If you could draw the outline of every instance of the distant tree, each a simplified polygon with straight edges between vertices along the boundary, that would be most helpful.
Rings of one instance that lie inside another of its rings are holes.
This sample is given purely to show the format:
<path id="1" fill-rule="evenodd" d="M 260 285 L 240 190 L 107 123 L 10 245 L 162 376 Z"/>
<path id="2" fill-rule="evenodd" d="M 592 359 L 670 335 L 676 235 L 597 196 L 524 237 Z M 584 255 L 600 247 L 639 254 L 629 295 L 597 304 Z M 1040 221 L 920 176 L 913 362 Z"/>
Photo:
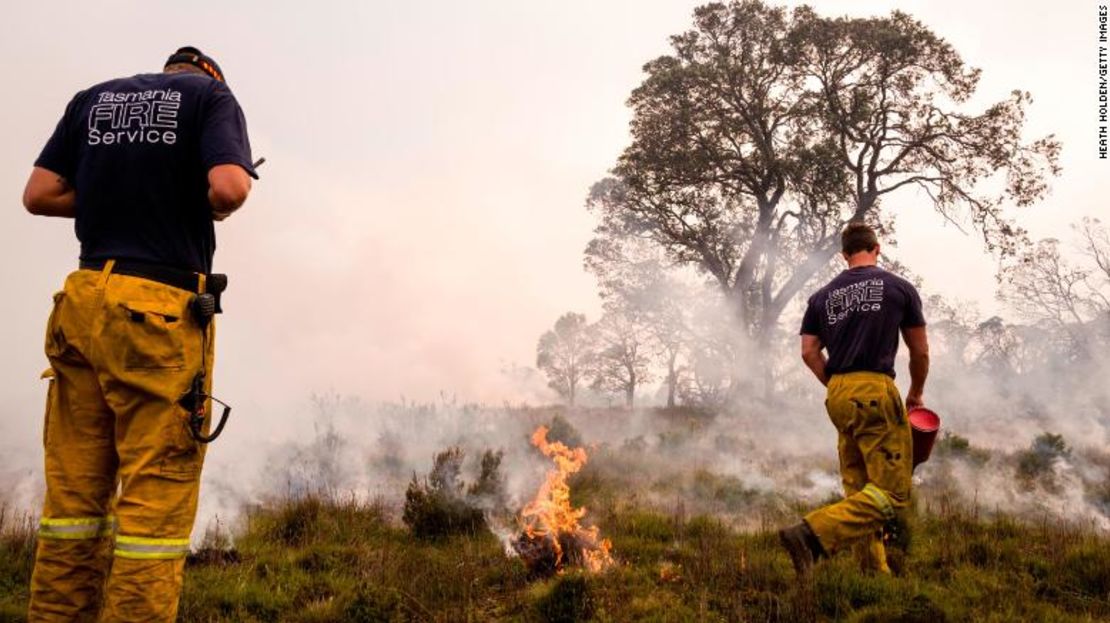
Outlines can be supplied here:
<path id="1" fill-rule="evenodd" d="M 743 389 L 743 381 L 736 368 L 742 365 L 749 369 L 762 366 L 764 362 L 754 357 L 745 364 L 739 363 L 738 348 L 742 342 L 735 324 L 728 315 L 726 310 L 727 304 L 719 294 L 714 297 L 701 297 L 692 303 L 689 316 L 688 368 L 679 385 L 679 397 L 684 404 L 698 407 L 719 408 Z"/>
<path id="2" fill-rule="evenodd" d="M 656 356 L 664 372 L 663 380 L 666 388 L 666 406 L 670 408 L 675 406 L 679 388 L 685 371 L 682 358 L 687 355 L 691 344 L 688 315 L 691 298 L 682 299 L 681 293 L 691 293 L 689 288 L 681 288 L 675 284 L 658 283 L 657 286 L 661 291 L 659 296 L 653 299 L 654 304 L 648 306 L 644 314 L 644 321 L 653 340 Z"/>
<path id="3" fill-rule="evenodd" d="M 975 92 L 980 71 L 967 67 L 954 49 L 919 22 L 898 11 L 885 18 L 823 18 L 804 6 L 791 14 L 756 0 L 706 4 L 694 10 L 694 28 L 671 38 L 673 52 L 645 64 L 646 79 L 630 96 L 632 139 L 610 176 L 593 185 L 587 204 L 600 218 L 588 255 L 621 238 L 642 238 L 661 248 L 669 262 L 694 266 L 711 277 L 732 303 L 737 325 L 765 346 L 786 305 L 835 257 L 840 229 L 849 220 L 867 220 L 889 232 L 890 216 L 881 210 L 883 198 L 907 186 L 921 190 L 944 219 L 971 222 L 990 248 L 1009 252 L 1022 233 L 1003 216 L 1005 204 L 1028 205 L 1044 195 L 1047 175 L 1057 173 L 1058 144 L 1051 136 L 1026 145 L 1020 140 L 1028 94 L 1019 93 L 976 114 L 959 110 Z M 979 188 L 997 173 L 1004 180 L 1003 189 L 992 197 Z"/>
<path id="4" fill-rule="evenodd" d="M 977 309 L 963 303 L 949 301 L 936 294 L 927 297 L 925 306 L 929 316 L 930 347 L 939 355 L 950 361 L 958 362 L 962 366 L 964 357 L 976 329 L 978 314 Z"/>
<path id="5" fill-rule="evenodd" d="M 1087 217 L 1076 227 L 1079 235 L 1081 252 L 1091 264 L 1087 286 L 1091 293 L 1091 309 L 1105 321 L 1110 323 L 1110 231 L 1099 219 Z"/>
<path id="6" fill-rule="evenodd" d="M 567 401 L 570 406 L 575 406 L 579 386 L 586 378 L 596 357 L 596 351 L 594 331 L 588 323 L 585 315 L 569 312 L 557 319 L 553 329 L 546 332 L 540 337 L 537 347 L 537 366 L 548 378 L 548 385 Z"/>
<path id="7" fill-rule="evenodd" d="M 993 374 L 1001 378 L 1009 378 L 1020 369 L 1020 355 L 1021 341 L 1013 327 L 1009 325 L 999 316 L 994 316 L 979 323 L 970 337 L 968 353 L 970 364 L 985 372 Z"/>
<path id="8" fill-rule="evenodd" d="M 704 286 L 692 284 L 670 266 L 659 248 L 640 238 L 612 236 L 605 238 L 596 238 L 589 243 L 586 253 L 585 266 L 597 277 L 600 294 L 607 307 L 630 310 L 647 331 L 652 351 L 663 372 L 668 407 L 675 407 L 678 389 L 684 369 L 682 358 L 690 343 L 689 322 L 690 307 L 698 297 L 704 296 Z"/>
<path id="9" fill-rule="evenodd" d="M 1089 355 L 1091 340 L 1105 340 L 1110 319 L 1110 243 L 1106 230 L 1097 219 L 1085 219 L 1075 228 L 1079 241 L 1078 261 L 1064 256 L 1058 239 L 1044 239 L 1034 243 L 1001 269 L 999 276 L 1000 282 L 999 298 L 1028 320 L 1048 325 L 1064 337 L 1074 355 Z"/>
<path id="10" fill-rule="evenodd" d="M 631 409 L 634 405 L 636 388 L 651 380 L 652 354 L 650 344 L 650 332 L 635 310 L 612 305 L 594 328 L 597 341 L 597 351 L 592 372 L 592 386 L 596 389 L 622 394 L 627 408 Z"/>
<path id="11" fill-rule="evenodd" d="M 1047 322 L 1070 335 L 1077 343 L 1080 336 L 1075 332 L 1084 321 L 1084 307 L 1086 303 L 1085 283 L 1088 277 L 1087 272 L 1077 268 L 1061 256 L 1058 239 L 1046 239 L 1038 242 L 1002 271 L 1003 287 L 999 296 L 1026 319 Z"/>
<path id="12" fill-rule="evenodd" d="M 1092 217 L 1084 217 L 1076 228 L 1080 235 L 1081 245 L 1085 253 L 1091 257 L 1104 279 L 1110 281 L 1110 232 L 1100 219 Z"/>

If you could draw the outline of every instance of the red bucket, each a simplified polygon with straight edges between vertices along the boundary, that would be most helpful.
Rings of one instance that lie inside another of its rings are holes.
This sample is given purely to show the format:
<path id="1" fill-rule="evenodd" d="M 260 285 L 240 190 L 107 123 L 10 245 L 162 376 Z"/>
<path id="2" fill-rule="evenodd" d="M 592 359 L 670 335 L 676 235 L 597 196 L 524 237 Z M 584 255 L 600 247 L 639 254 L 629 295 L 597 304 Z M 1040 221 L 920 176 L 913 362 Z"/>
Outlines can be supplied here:
<path id="1" fill-rule="evenodd" d="M 927 461 L 930 455 L 940 427 L 940 417 L 933 411 L 924 407 L 916 407 L 907 412 L 912 432 L 913 454 L 913 466 L 915 467 L 919 464 Z"/>

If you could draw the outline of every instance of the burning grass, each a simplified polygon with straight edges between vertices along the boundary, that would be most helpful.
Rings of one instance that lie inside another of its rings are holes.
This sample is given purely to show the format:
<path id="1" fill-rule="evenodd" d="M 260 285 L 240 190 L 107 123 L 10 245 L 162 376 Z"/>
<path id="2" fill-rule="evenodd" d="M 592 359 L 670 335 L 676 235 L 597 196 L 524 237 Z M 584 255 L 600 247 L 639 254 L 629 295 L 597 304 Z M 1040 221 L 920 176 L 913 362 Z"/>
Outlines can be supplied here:
<path id="1" fill-rule="evenodd" d="M 588 510 L 584 507 L 576 507 L 571 504 L 570 477 L 581 470 L 587 461 L 586 450 L 581 447 L 571 448 L 559 441 L 548 441 L 548 427 L 540 426 L 531 437 L 531 443 L 554 463 L 534 499 L 527 504 L 519 515 L 524 530 L 512 543 L 512 547 L 525 563 L 533 576 L 546 577 L 560 572 L 568 566 L 577 566 L 592 572 L 598 572 L 613 564 L 610 541 L 600 537 L 597 526 L 584 526 L 580 523 Z"/>

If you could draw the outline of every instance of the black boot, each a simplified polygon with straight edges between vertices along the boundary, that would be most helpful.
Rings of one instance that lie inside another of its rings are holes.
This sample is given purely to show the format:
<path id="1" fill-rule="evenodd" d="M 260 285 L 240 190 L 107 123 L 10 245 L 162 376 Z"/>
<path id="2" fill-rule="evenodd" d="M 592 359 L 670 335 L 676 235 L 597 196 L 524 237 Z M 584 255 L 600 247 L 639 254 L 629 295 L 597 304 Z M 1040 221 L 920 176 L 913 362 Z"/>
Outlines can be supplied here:
<path id="1" fill-rule="evenodd" d="M 813 566 L 818 559 L 825 556 L 825 552 L 819 540 L 810 527 L 804 521 L 793 526 L 779 530 L 778 534 L 780 542 L 790 556 L 796 572 L 799 578 L 808 577 L 812 572 Z"/>

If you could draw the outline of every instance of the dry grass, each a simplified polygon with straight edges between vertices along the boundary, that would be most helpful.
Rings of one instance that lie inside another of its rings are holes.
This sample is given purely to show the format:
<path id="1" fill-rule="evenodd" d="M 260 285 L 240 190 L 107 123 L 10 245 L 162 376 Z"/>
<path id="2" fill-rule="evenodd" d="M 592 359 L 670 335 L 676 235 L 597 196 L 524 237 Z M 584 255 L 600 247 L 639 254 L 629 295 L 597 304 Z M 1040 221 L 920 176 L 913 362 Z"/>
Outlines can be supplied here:
<path id="1" fill-rule="evenodd" d="M 595 512 L 602 530 L 612 540 L 619 565 L 596 576 L 573 572 L 545 581 L 530 581 L 520 560 L 506 557 L 501 543 L 490 534 L 453 536 L 433 543 L 414 538 L 379 505 L 312 497 L 281 501 L 250 511 L 232 549 L 227 533 L 209 533 L 208 544 L 189 559 L 180 621 L 691 621 L 1016 621 L 1089 621 L 1110 618 L 1110 542 L 1082 527 L 976 516 L 973 509 L 951 506 L 911 521 L 913 536 L 901 577 L 863 576 L 846 556 L 821 565 L 811 587 L 796 587 L 789 564 L 771 532 L 740 533 L 713 517 L 657 512 L 622 503 L 604 504 Z M 33 543 L 33 525 L 28 517 L 3 510 L 6 526 L 0 544 L 0 621 L 22 621 Z M 598 499 L 605 498 L 604 483 L 594 483 Z"/>

